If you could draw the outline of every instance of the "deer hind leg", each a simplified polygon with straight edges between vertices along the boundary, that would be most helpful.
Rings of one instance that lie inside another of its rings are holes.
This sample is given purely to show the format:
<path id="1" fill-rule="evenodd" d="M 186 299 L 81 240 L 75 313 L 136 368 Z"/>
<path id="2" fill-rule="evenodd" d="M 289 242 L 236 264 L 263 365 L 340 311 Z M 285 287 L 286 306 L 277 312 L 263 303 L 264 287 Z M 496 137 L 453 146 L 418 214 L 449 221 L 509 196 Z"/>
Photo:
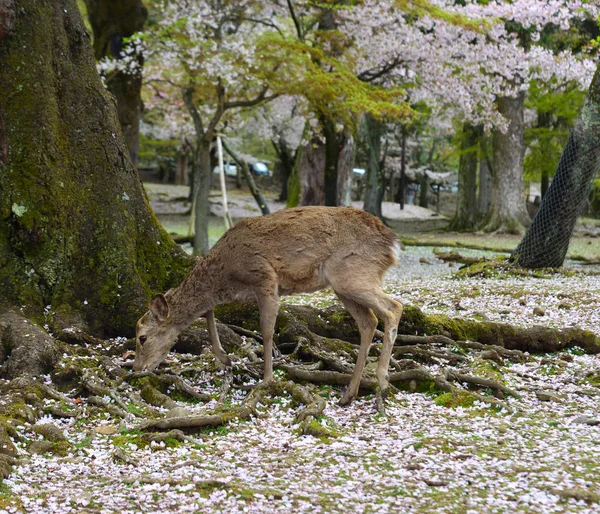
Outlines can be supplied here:
<path id="1" fill-rule="evenodd" d="M 334 289 L 338 295 L 378 314 L 384 322 L 384 339 L 376 372 L 381 398 L 385 398 L 389 391 L 389 377 L 388 370 L 394 343 L 397 336 L 397 331 L 403 308 L 400 303 L 384 294 L 380 289 L 378 280 L 363 276 L 363 280 L 358 284 L 346 281 L 339 281 L 338 288 L 332 283 Z M 367 352 L 369 343 L 363 342 L 361 333 L 361 347 L 359 351 Z M 359 361 L 353 377 L 352 384 L 357 376 Z M 360 374 L 356 380 L 360 381 Z"/>
<path id="2" fill-rule="evenodd" d="M 273 380 L 273 341 L 274 329 L 279 307 L 279 302 L 277 296 L 268 295 L 258 297 L 258 304 L 260 316 L 260 324 L 263 341 L 263 354 L 264 366 L 263 383 L 265 384 Z"/>
<path id="3" fill-rule="evenodd" d="M 390 360 L 397 334 L 399 322 L 402 314 L 403 308 L 402 304 L 384 294 L 379 288 L 376 293 L 369 298 L 369 305 L 382 319 L 384 323 L 384 338 L 376 372 L 380 393 L 382 398 L 386 397 L 389 391 L 389 375 L 388 373 Z"/>
<path id="4" fill-rule="evenodd" d="M 340 405 L 347 405 L 357 396 L 370 345 L 371 345 L 377 324 L 377 319 L 373 312 L 368 308 L 338 293 L 339 298 L 357 323 L 361 338 L 361 342 L 358 356 L 352 377 L 347 389 L 344 395 L 340 401 Z"/>
<path id="5" fill-rule="evenodd" d="M 215 355 L 221 362 L 227 366 L 231 366 L 231 360 L 221 345 L 216 326 L 214 312 L 211 308 L 206 314 L 207 325 L 209 334 L 212 344 L 212 350 Z"/>

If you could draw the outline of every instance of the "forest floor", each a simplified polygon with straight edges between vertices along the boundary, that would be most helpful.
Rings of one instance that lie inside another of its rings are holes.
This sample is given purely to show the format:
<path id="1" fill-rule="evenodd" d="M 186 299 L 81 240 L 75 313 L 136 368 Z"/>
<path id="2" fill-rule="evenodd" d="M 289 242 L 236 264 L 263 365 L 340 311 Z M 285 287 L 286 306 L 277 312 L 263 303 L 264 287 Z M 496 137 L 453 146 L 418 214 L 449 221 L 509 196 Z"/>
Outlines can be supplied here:
<path id="1" fill-rule="evenodd" d="M 501 405 L 488 404 L 468 394 L 449 394 L 432 387 L 418 392 L 395 390 L 389 396 L 385 415 L 378 414 L 374 395 L 363 396 L 346 408 L 338 405 L 343 388 L 325 385 L 316 389 L 327 405 L 318 420 L 320 435 L 303 435 L 295 418 L 301 407 L 288 395 L 268 397 L 250 418 L 196 431 L 183 438 L 171 436 L 156 442 L 145 437 L 139 417 L 127 421 L 91 408 L 78 391 L 63 391 L 80 413 L 75 417 L 46 416 L 37 422 L 55 424 L 66 439 L 40 455 L 16 440 L 19 457 L 11 475 L 0 485 L 0 513 L 11 512 L 222 512 L 279 513 L 416 512 L 421 513 L 600 512 L 600 355 L 586 355 L 582 348 L 574 347 L 554 353 L 527 354 L 525 359 L 484 358 L 482 351 L 453 348 L 462 360 L 453 364 L 433 358 L 427 364 L 431 373 L 451 368 L 497 381 L 518 394 L 503 396 Z M 559 328 L 576 326 L 600 334 L 600 276 L 596 268 L 569 261 L 570 272 L 517 274 L 496 270 L 468 275 L 459 272 L 459 265 L 441 260 L 431 246 L 408 246 L 386 278 L 385 290 L 404 304 L 419 306 L 425 313 L 463 319 L 505 322 L 524 327 L 538 325 Z M 225 375 L 208 351 L 193 361 L 194 370 L 185 376 L 189 384 L 206 396 L 208 402 L 179 398 L 171 407 L 156 409 L 165 417 L 180 407 L 191 413 L 209 412 L 218 404 Z M 328 291 L 286 298 L 286 304 L 324 307 L 337 301 Z M 592 232 L 577 239 L 588 259 L 600 256 L 600 242 Z M 441 244 L 459 239 L 449 234 L 410 235 L 421 242 L 438 243 L 438 251 L 457 250 Z M 476 245 L 510 250 L 514 241 L 481 236 Z M 241 404 L 248 392 L 235 387 L 227 398 L 228 407 Z M 46 442 L 33 425 L 19 428 L 25 439 Z M 459 248 L 461 256 L 497 256 L 497 251 Z M 174 353 L 170 362 L 184 368 L 193 364 L 191 355 Z M 119 346 L 121 340 L 104 343 Z"/>

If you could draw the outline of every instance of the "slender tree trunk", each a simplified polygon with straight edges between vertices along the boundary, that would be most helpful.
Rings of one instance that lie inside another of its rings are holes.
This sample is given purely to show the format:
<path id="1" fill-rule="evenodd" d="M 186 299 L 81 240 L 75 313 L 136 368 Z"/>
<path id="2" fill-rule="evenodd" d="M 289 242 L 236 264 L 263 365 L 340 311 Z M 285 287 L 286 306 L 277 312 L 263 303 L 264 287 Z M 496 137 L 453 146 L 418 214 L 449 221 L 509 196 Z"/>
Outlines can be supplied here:
<path id="1" fill-rule="evenodd" d="M 420 189 L 419 206 L 425 208 L 429 208 L 429 196 L 430 182 L 429 177 L 425 172 L 420 179 Z"/>
<path id="2" fill-rule="evenodd" d="M 338 181 L 338 205 L 351 205 L 352 201 L 351 194 L 353 175 L 353 171 L 355 160 L 355 149 L 354 138 L 351 136 L 344 136 L 341 144 L 341 148 L 338 155 L 337 171 Z"/>
<path id="3" fill-rule="evenodd" d="M 466 122 L 463 126 L 461 138 L 461 152 L 459 165 L 458 182 L 457 208 L 455 216 L 449 226 L 449 230 L 460 231 L 470 231 L 475 229 L 477 221 L 477 186 L 478 140 L 480 136 L 480 130 Z"/>
<path id="4" fill-rule="evenodd" d="M 563 152 L 553 179 L 538 211 L 523 239 L 511 256 L 511 260 L 524 267 L 533 268 L 562 266 L 568 249 L 571 236 L 577 220 L 586 204 L 591 186 L 600 166 L 600 65 L 594 77 L 578 119 L 570 134 L 567 144 Z"/>
<path id="5" fill-rule="evenodd" d="M 177 158 L 176 176 L 175 185 L 185 185 L 187 180 L 188 169 L 189 159 L 191 151 L 191 148 L 187 138 L 184 138 L 181 143 L 179 150 L 178 159 Z"/>
<path id="6" fill-rule="evenodd" d="M 380 167 L 381 155 L 381 138 L 383 131 L 383 125 L 369 116 L 366 116 L 364 120 L 366 131 L 369 156 L 367 174 L 367 180 L 363 210 L 382 218 L 382 202 L 383 196 L 382 191 L 384 187 L 383 175 Z"/>
<path id="7" fill-rule="evenodd" d="M 197 256 L 206 255 L 210 248 L 208 233 L 210 214 L 209 194 L 210 190 L 212 169 L 210 152 L 211 146 L 211 136 L 205 135 L 200 141 L 197 154 L 198 158 L 196 168 L 196 174 L 194 182 L 195 191 L 194 200 L 194 237 L 193 254 Z"/>
<path id="8" fill-rule="evenodd" d="M 483 223 L 483 230 L 489 232 L 523 233 L 526 227 L 532 222 L 526 208 L 523 174 L 524 144 L 524 124 L 523 120 L 524 110 L 524 93 L 519 93 L 516 98 L 504 97 L 498 99 L 498 110 L 505 117 L 509 124 L 507 130 L 504 134 L 499 130 L 494 130 L 492 138 L 493 153 L 492 184 L 492 195 L 490 209 Z"/>
<path id="9" fill-rule="evenodd" d="M 288 183 L 294 167 L 295 157 L 296 151 L 292 151 L 288 146 L 285 140 L 281 139 L 277 142 L 272 139 L 272 144 L 278 156 L 280 165 L 279 170 L 279 175 L 281 182 L 281 189 L 278 201 L 283 202 L 287 202 L 288 198 Z"/>
<path id="10" fill-rule="evenodd" d="M 402 127 L 401 140 L 401 167 L 399 180 L 399 184 L 398 188 L 395 193 L 395 202 L 399 204 L 402 211 L 405 205 L 406 185 L 406 172 L 407 154 L 406 150 L 407 140 L 407 132 L 405 127 Z"/>
<path id="11" fill-rule="evenodd" d="M 490 157 L 488 150 L 487 137 L 483 134 L 480 138 L 479 176 L 478 212 L 479 219 L 484 219 L 489 211 L 491 202 L 492 184 L 493 179 L 492 178 L 490 166 Z"/>
<path id="12" fill-rule="evenodd" d="M 341 134 L 335 132 L 334 124 L 330 121 L 325 119 L 321 123 L 325 137 L 324 189 L 324 197 L 325 205 L 330 206 L 338 206 L 338 162 L 341 145 Z"/>
<path id="13" fill-rule="evenodd" d="M 123 58 L 125 45 L 123 40 L 142 30 L 148 14 L 141 0 L 85 0 L 94 39 L 94 52 L 97 60 L 107 57 L 118 59 Z M 141 93 L 142 79 L 141 73 L 129 73 L 117 72 L 110 75 L 107 80 L 107 87 L 117 100 L 117 109 L 123 136 L 128 147 L 131 160 L 135 166 L 139 147 L 139 126 L 142 109 Z M 137 58 L 140 68 L 142 64 L 142 57 Z"/>
<path id="14" fill-rule="evenodd" d="M 0 151 L 0 305 L 26 306 L 32 317 L 42 322 L 45 307 L 51 304 L 49 325 L 63 328 L 71 323 L 100 336 L 133 335 L 137 318 L 146 310 L 149 297 L 176 285 L 191 267 L 191 261 L 163 230 L 150 209 L 126 147 L 119 136 L 119 125 L 114 103 L 98 76 L 88 34 L 74 0 L 19 0 L 18 5 L 8 0 L 0 0 L 0 11 L 4 8 L 10 16 L 0 17 Z"/>

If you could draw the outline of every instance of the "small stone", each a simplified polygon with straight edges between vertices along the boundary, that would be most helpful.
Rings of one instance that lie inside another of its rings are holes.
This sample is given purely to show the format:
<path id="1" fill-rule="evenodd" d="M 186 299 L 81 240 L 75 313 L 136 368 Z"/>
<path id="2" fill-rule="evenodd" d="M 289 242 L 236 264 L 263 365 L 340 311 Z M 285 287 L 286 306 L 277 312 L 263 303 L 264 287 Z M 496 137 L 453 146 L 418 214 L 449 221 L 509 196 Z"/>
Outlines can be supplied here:
<path id="1" fill-rule="evenodd" d="M 583 415 L 576 418 L 572 421 L 572 424 L 583 424 L 591 426 L 595 426 L 600 425 L 600 419 L 587 415 Z"/>
<path id="2" fill-rule="evenodd" d="M 420 263 L 425 264 L 431 264 L 431 262 L 427 259 L 425 257 L 421 257 L 419 260 Z"/>
<path id="3" fill-rule="evenodd" d="M 191 412 L 186 409 L 182 407 L 174 407 L 167 412 L 165 416 L 167 419 L 179 417 L 185 417 L 190 416 L 193 414 Z"/>
<path id="4" fill-rule="evenodd" d="M 527 305 L 527 301 L 526 300 L 522 298 L 523 299 L 520 299 L 518 303 L 522 306 L 526 306 Z"/>
<path id="5" fill-rule="evenodd" d="M 28 449 L 29 453 L 34 454 L 43 455 L 49 453 L 53 450 L 54 446 L 53 442 L 47 441 L 34 441 L 29 445 Z"/>
<path id="6" fill-rule="evenodd" d="M 564 301 L 559 303 L 558 308 L 561 309 L 566 310 L 570 310 L 572 307 L 573 306 L 569 303 Z"/>
<path id="7" fill-rule="evenodd" d="M 104 435 L 112 435 L 118 432 L 118 428 L 114 426 L 106 425 L 101 425 L 94 428 L 94 432 L 97 434 Z"/>
<path id="8" fill-rule="evenodd" d="M 559 402 L 560 398 L 555 394 L 545 391 L 536 391 L 535 393 L 537 398 L 541 401 L 549 402 L 550 401 Z"/>
<path id="9" fill-rule="evenodd" d="M 537 306 L 533 308 L 533 314 L 537 316 L 545 316 L 545 314 L 546 314 L 544 309 L 538 306 Z"/>
<path id="10" fill-rule="evenodd" d="M 57 442 L 66 441 L 67 439 L 63 431 L 55 425 L 51 423 L 39 425 L 34 426 L 34 431 L 38 434 L 42 435 L 46 440 L 53 442 Z"/>

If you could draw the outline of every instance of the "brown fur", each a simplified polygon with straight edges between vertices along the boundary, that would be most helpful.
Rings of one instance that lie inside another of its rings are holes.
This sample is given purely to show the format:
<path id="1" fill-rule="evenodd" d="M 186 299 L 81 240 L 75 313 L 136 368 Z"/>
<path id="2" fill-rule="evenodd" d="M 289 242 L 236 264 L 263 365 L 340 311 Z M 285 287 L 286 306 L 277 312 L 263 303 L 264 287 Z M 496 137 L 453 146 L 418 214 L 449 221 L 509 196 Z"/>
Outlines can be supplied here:
<path id="1" fill-rule="evenodd" d="M 203 260 L 199 262 L 179 287 L 153 299 L 150 310 L 140 320 L 137 327 L 138 345 L 133 369 L 152 369 L 160 363 L 173 345 L 177 334 L 201 315 L 207 316 L 215 353 L 223 362 L 230 363 L 221 347 L 214 326 L 213 308 L 218 304 L 236 301 L 257 301 L 261 317 L 261 329 L 264 341 L 265 381 L 272 378 L 272 339 L 279 297 L 288 294 L 314 291 L 331 286 L 357 322 L 361 335 L 361 346 L 354 375 L 343 401 L 347 403 L 357 394 L 359 382 L 377 322 L 372 309 L 382 317 L 385 325 L 385 338 L 377 373 L 382 391 L 387 390 L 387 371 L 391 349 L 403 307 L 381 291 L 380 284 L 385 272 L 395 261 L 395 236 L 379 219 L 363 211 L 348 207 L 302 207 L 280 211 L 270 215 L 242 220 L 226 233 Z M 141 346 L 140 337 L 148 338 Z"/>

